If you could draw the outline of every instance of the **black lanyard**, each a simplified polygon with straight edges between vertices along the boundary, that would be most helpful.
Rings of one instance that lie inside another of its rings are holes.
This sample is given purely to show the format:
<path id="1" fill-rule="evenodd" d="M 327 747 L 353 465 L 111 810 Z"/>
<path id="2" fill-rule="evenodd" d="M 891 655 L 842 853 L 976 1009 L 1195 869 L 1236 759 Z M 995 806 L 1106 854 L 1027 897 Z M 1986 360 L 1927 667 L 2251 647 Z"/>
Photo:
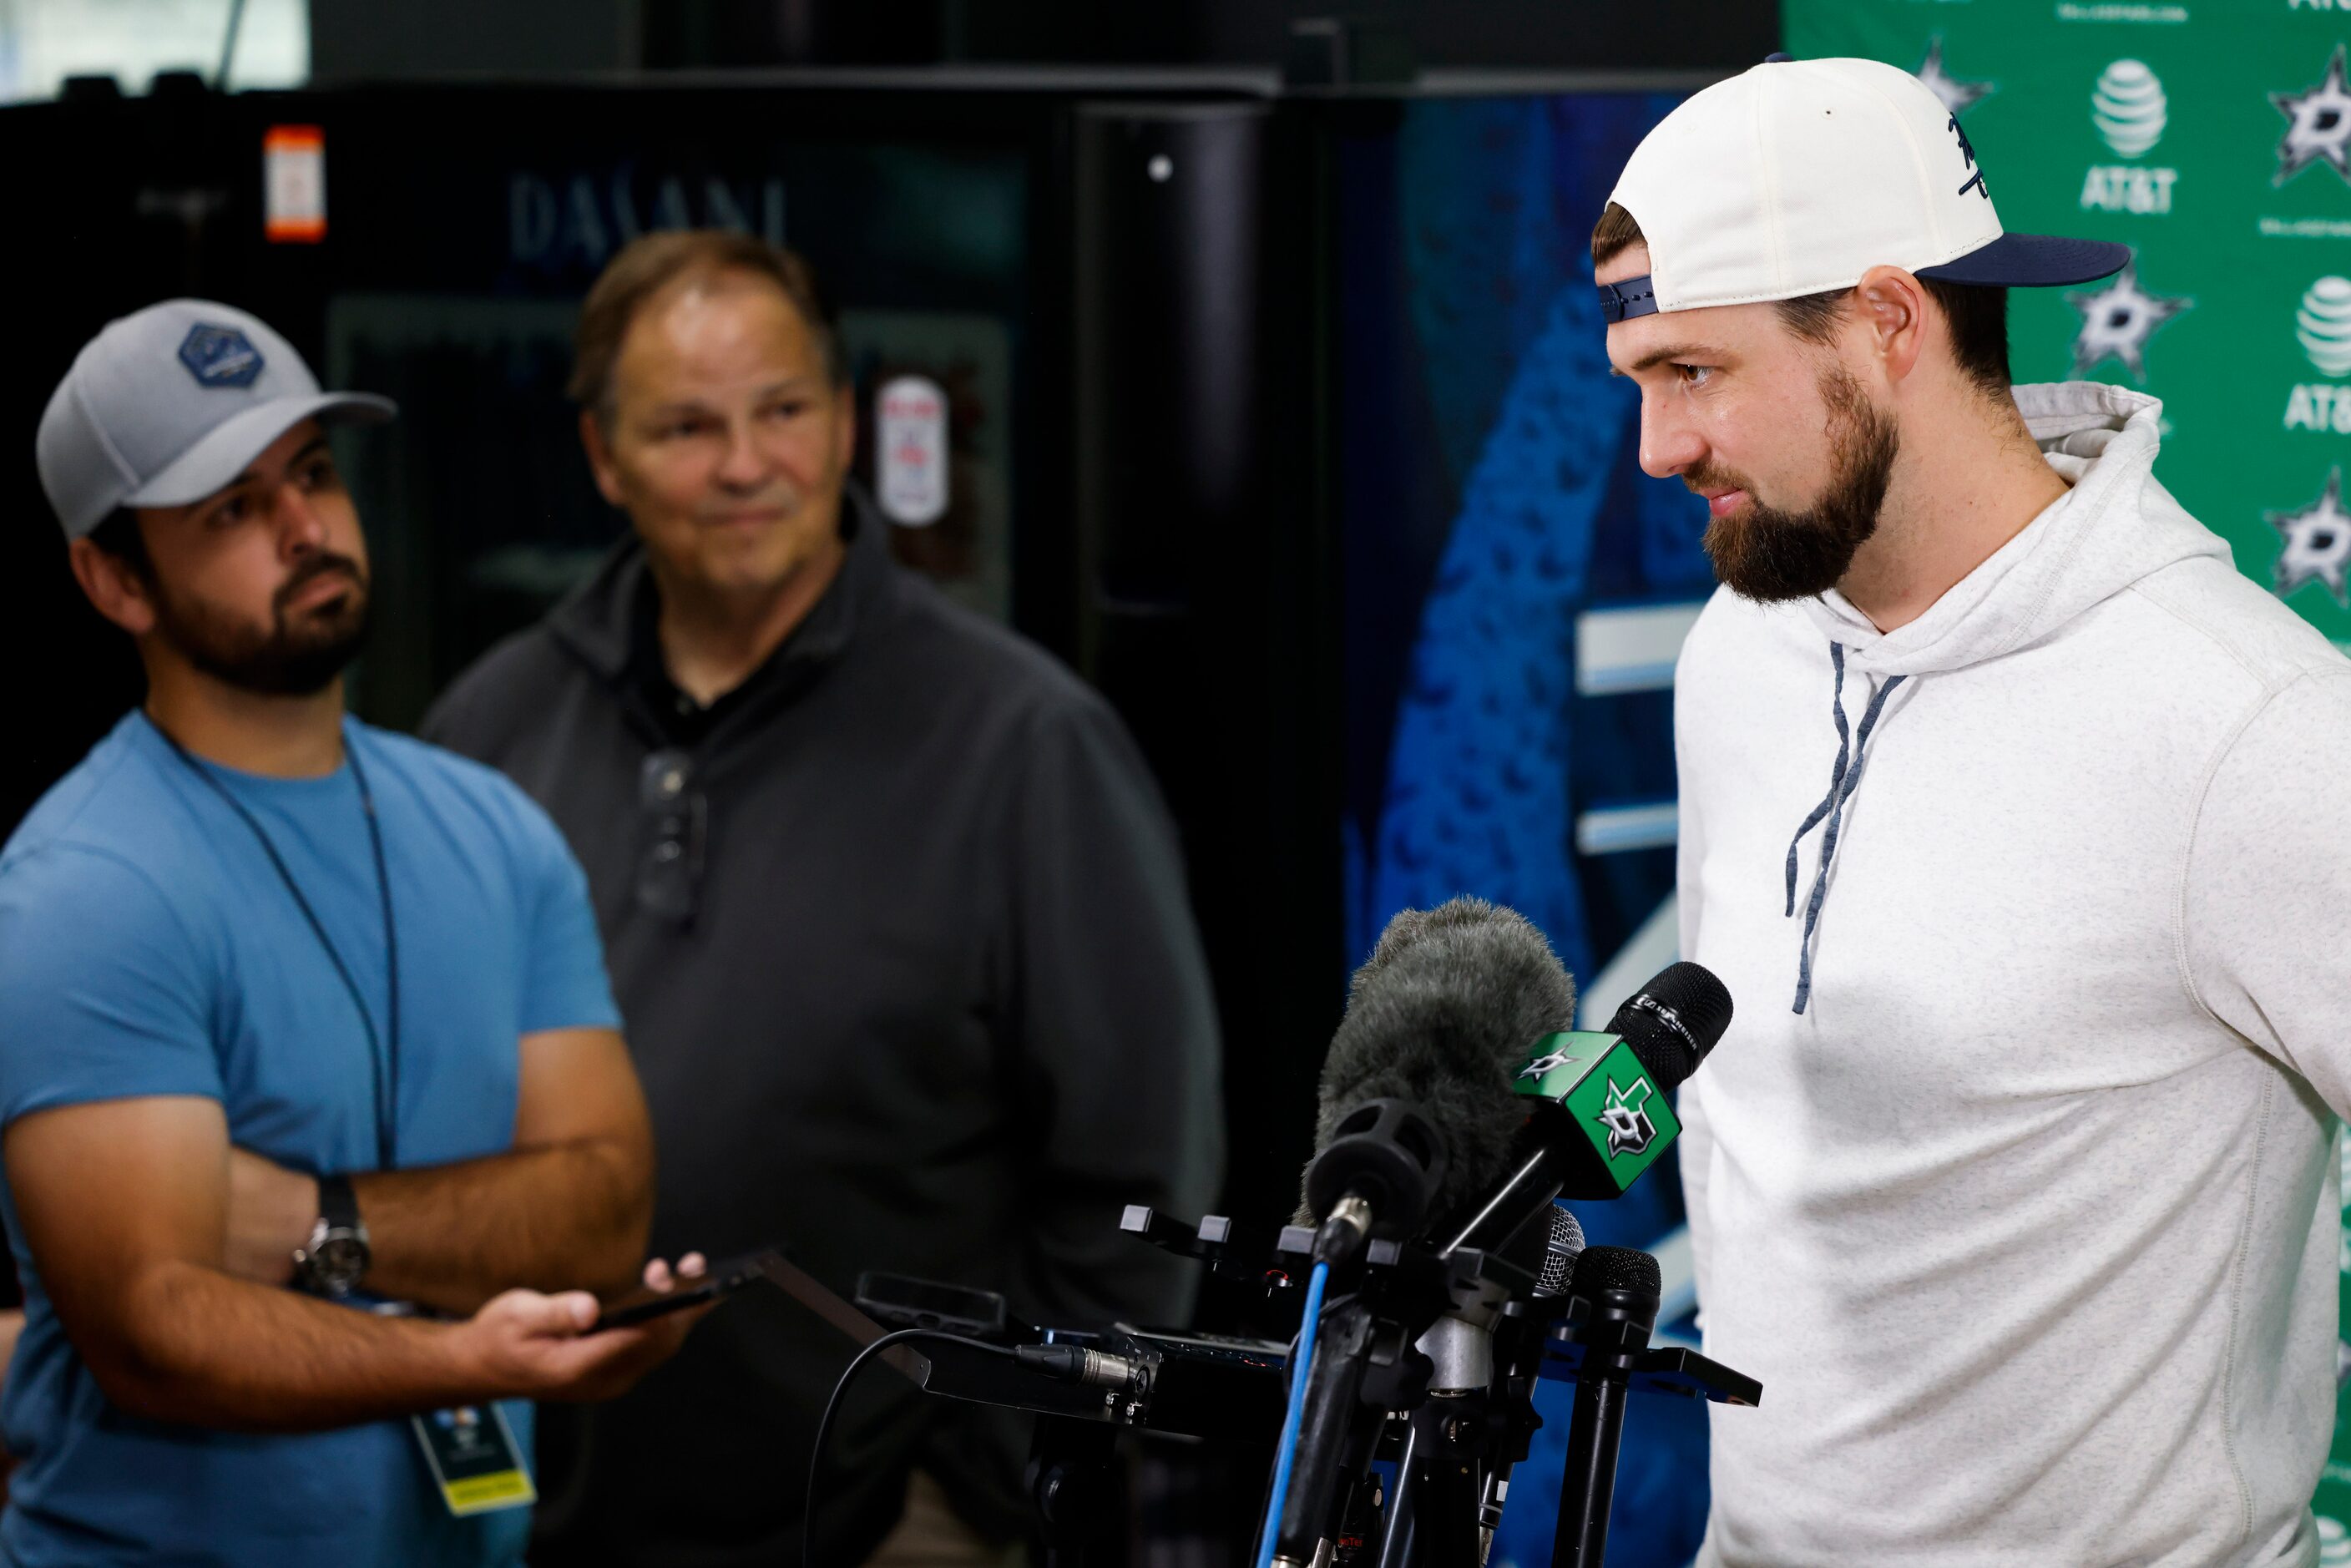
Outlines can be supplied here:
<path id="1" fill-rule="evenodd" d="M 362 805 L 379 889 L 385 942 L 388 981 L 387 1041 L 381 1038 L 357 981 L 263 825 L 240 800 L 159 724 L 154 727 L 183 763 L 226 803 L 253 833 L 329 959 L 357 1009 L 369 1046 L 379 1169 L 397 1169 L 397 1112 L 399 1094 L 400 991 L 396 931 L 383 843 L 372 795 L 355 745 L 344 747 Z"/>

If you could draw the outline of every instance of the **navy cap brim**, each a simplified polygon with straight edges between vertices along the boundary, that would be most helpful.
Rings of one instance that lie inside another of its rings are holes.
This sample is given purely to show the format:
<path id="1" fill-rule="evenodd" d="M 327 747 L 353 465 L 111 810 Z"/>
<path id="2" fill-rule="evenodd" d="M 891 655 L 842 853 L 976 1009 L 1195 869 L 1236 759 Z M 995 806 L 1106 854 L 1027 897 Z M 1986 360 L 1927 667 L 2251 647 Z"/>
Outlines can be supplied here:
<path id="1" fill-rule="evenodd" d="M 2010 232 L 1970 253 L 1942 265 L 1917 269 L 1916 276 L 1952 284 L 2013 287 L 2056 287 L 2091 282 L 2116 273 L 2131 260 L 2128 246 L 2116 243 Z"/>

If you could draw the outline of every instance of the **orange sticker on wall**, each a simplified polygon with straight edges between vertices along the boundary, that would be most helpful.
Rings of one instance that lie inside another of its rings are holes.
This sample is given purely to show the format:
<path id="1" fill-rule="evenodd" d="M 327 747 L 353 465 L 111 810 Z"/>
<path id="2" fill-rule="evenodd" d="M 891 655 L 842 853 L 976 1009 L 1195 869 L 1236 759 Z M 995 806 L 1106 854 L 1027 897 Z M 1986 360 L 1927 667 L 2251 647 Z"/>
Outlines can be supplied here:
<path id="1" fill-rule="evenodd" d="M 319 243 L 327 233 L 323 131 L 319 126 L 284 125 L 270 127 L 263 137 L 265 238 L 272 243 Z"/>

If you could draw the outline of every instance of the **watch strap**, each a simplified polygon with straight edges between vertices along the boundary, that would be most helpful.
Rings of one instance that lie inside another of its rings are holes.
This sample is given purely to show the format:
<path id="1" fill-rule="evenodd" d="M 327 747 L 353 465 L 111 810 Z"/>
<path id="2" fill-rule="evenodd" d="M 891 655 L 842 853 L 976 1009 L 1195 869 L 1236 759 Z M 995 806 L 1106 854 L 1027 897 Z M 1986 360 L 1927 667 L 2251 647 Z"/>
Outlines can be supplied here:
<path id="1" fill-rule="evenodd" d="M 330 1175 L 319 1177 L 319 1216 L 327 1230 L 360 1230 L 360 1215 L 355 1191 L 349 1177 L 341 1175 Z"/>

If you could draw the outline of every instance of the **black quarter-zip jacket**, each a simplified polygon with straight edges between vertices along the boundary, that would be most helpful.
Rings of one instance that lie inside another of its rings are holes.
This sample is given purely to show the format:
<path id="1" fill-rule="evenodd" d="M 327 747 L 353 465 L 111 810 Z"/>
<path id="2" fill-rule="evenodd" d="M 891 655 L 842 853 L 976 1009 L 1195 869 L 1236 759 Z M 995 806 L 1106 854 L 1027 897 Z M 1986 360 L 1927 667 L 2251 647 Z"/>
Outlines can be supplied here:
<path id="1" fill-rule="evenodd" d="M 772 1241 L 843 1295 L 865 1269 L 930 1277 L 1005 1292 L 1019 1313 L 1043 1323 L 1180 1320 L 1195 1288 L 1186 1266 L 1116 1232 L 1120 1206 L 1136 1201 L 1196 1214 L 1215 1198 L 1223 1157 L 1215 1011 L 1171 822 L 1136 748 L 1108 705 L 1050 657 L 890 561 L 878 517 L 852 494 L 846 561 L 811 613 L 745 685 L 703 712 L 677 703 L 653 641 L 656 591 L 633 538 L 540 624 L 499 644 L 456 682 L 425 721 L 426 737 L 501 768 L 550 811 L 586 869 L 628 1039 L 651 1106 L 659 1157 L 654 1254 L 729 1254 Z M 545 1411 L 538 1562 L 712 1567 L 796 1561 L 812 1427 L 852 1346 L 781 1294 L 758 1289 L 731 1299 L 630 1396 L 580 1415 Z M 1018 1529 L 1019 1427 L 996 1411 L 919 1396 L 893 1370 L 874 1369 L 829 1439 L 817 1540 L 826 1560 L 859 1562 L 893 1522 L 909 1466 L 928 1469 L 967 1520 L 994 1535 Z"/>

